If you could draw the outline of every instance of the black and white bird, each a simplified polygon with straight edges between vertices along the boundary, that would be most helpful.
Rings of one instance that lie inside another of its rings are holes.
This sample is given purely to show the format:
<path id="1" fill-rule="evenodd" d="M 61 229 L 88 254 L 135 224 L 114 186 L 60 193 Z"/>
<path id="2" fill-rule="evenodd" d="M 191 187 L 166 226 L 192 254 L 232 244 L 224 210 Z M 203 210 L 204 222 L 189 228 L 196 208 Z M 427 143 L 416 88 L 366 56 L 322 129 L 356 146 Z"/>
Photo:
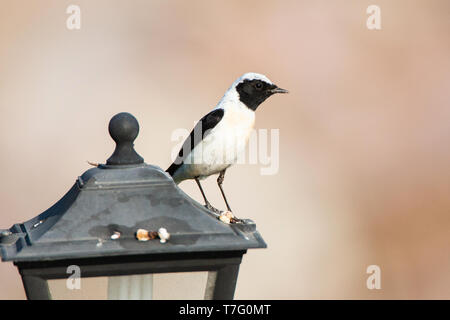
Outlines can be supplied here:
<path id="1" fill-rule="evenodd" d="M 213 110 L 201 118 L 185 141 L 177 157 L 170 167 L 166 170 L 177 184 L 184 180 L 195 179 L 205 202 L 205 207 L 216 213 L 221 213 L 221 211 L 213 207 L 207 199 L 199 180 L 215 174 L 219 174 L 217 181 L 228 211 L 232 211 L 225 195 L 222 185 L 226 170 L 237 161 L 238 157 L 245 149 L 255 122 L 255 112 L 260 104 L 273 94 L 280 93 L 288 93 L 287 90 L 279 88 L 264 75 L 255 73 L 245 73 L 233 83 Z"/>

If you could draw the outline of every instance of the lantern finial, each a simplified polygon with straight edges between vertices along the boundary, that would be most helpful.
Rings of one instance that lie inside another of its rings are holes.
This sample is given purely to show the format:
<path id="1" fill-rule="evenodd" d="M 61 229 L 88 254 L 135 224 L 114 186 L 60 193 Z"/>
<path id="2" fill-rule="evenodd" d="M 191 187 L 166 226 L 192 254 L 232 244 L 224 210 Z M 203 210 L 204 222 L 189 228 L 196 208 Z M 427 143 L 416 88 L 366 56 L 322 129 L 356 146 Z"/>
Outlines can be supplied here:
<path id="1" fill-rule="evenodd" d="M 123 112 L 115 115 L 109 122 L 109 134 L 116 143 L 115 151 L 107 161 L 106 165 L 129 165 L 140 164 L 144 162 L 144 160 L 134 149 L 134 145 L 133 143 L 139 132 L 139 124 L 135 117 L 129 113 Z"/>

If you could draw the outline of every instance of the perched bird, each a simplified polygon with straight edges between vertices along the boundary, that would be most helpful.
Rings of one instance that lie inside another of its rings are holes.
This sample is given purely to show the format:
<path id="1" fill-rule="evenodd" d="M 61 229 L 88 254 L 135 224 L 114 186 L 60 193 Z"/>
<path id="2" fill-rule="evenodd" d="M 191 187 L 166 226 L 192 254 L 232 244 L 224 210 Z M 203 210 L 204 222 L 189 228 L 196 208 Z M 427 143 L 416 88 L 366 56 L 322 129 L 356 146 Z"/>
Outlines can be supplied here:
<path id="1" fill-rule="evenodd" d="M 170 167 L 166 170 L 177 184 L 186 179 L 195 179 L 205 202 L 205 207 L 216 213 L 221 213 L 221 211 L 213 207 L 207 199 L 199 180 L 215 174 L 219 174 L 217 181 L 228 211 L 232 211 L 225 195 L 222 185 L 227 168 L 236 162 L 240 153 L 244 151 L 255 122 L 255 112 L 260 104 L 275 93 L 288 93 L 287 90 L 279 88 L 264 75 L 255 73 L 246 73 L 236 80 L 226 92 L 215 108 L 201 119 L 196 125 L 184 143 L 177 157 Z"/>

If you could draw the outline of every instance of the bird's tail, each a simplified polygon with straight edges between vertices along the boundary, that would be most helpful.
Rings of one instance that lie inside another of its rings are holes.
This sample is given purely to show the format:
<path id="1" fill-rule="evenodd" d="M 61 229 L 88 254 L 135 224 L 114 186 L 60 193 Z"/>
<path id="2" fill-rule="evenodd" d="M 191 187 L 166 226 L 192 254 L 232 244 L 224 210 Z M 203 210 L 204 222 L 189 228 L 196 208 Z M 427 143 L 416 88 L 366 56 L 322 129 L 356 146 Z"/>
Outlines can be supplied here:
<path id="1" fill-rule="evenodd" d="M 168 173 L 173 177 L 173 176 L 175 172 L 178 168 L 179 166 L 174 163 L 170 164 L 172 165 L 165 171 Z"/>
<path id="2" fill-rule="evenodd" d="M 165 171 L 170 174 L 174 180 L 175 183 L 178 184 L 182 181 L 178 181 L 178 178 L 177 180 L 175 174 L 176 170 L 181 166 L 174 163 L 172 163 L 172 165 Z"/>

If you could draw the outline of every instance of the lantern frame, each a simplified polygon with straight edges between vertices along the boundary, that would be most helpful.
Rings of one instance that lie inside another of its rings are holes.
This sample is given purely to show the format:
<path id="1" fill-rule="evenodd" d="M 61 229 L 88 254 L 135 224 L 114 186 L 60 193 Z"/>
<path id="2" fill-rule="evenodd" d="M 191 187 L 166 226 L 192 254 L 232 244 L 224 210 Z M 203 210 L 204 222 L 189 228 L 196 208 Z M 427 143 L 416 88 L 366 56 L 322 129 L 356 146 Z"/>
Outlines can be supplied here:
<path id="1" fill-rule="evenodd" d="M 204 271 L 217 273 L 211 294 L 209 298 L 215 300 L 233 300 L 241 260 L 246 251 L 230 251 L 224 252 L 182 253 L 151 255 L 138 255 L 115 257 L 104 257 L 47 261 L 21 262 L 15 263 L 21 275 L 27 298 L 31 300 L 50 300 L 51 296 L 47 280 L 68 278 L 67 267 L 71 265 L 79 265 L 81 272 L 81 277 L 117 276 L 160 273 Z"/>
<path id="2" fill-rule="evenodd" d="M 206 298 L 215 299 L 233 299 L 240 263 L 248 248 L 267 248 L 266 244 L 256 229 L 256 225 L 252 220 L 244 219 L 237 223 L 226 224 L 219 219 L 217 214 L 207 209 L 184 193 L 174 182 L 170 176 L 159 167 L 146 164 L 133 148 L 133 142 L 139 131 L 138 121 L 130 113 L 119 113 L 109 122 L 109 132 L 116 144 L 115 152 L 106 162 L 83 173 L 68 192 L 54 205 L 39 215 L 23 223 L 15 224 L 9 229 L 0 230 L 0 253 L 3 261 L 13 261 L 20 272 L 27 299 L 51 299 L 48 280 L 68 278 L 67 267 L 74 264 L 80 267 L 81 277 L 117 276 L 160 273 L 200 271 L 215 272 L 214 284 L 208 283 Z M 141 228 L 156 230 L 161 227 L 166 228 L 171 234 L 167 244 L 156 239 L 144 242 L 136 238 L 136 229 Z"/>

